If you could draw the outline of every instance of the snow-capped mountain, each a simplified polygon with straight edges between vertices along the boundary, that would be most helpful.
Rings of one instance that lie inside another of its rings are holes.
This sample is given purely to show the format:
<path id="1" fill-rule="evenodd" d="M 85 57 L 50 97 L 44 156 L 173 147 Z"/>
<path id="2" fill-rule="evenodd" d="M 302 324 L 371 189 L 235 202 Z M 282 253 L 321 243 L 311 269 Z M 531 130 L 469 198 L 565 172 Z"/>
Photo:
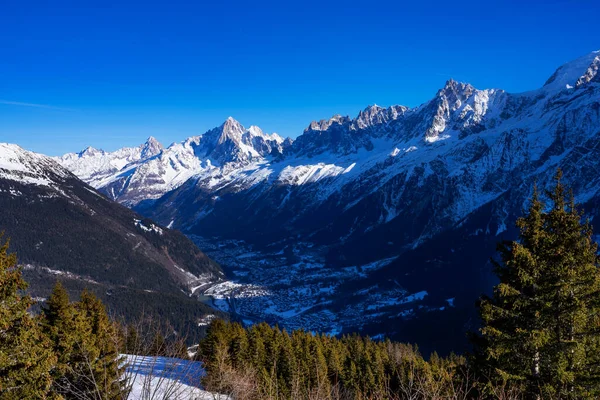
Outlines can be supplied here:
<path id="1" fill-rule="evenodd" d="M 57 182 L 61 182 L 68 179 L 76 179 L 74 174 L 65 168 L 61 167 L 54 161 L 48 157 L 43 155 L 26 151 L 14 144 L 0 143 L 0 179 L 10 180 L 22 184 L 29 184 L 56 188 Z"/>
<path id="2" fill-rule="evenodd" d="M 192 177 L 199 174 L 211 174 L 217 171 L 231 171 L 248 165 L 267 156 L 281 154 L 287 142 L 276 134 L 265 134 L 256 125 L 246 129 L 237 121 L 229 117 L 221 126 L 211 130 L 200 136 L 191 137 L 180 143 L 175 143 L 165 148 L 151 136 L 144 145 L 134 148 L 123 148 L 111 153 L 89 148 L 79 153 L 70 153 L 56 159 L 63 165 L 91 185 L 99 189 L 111 198 L 128 205 L 136 204 L 142 200 L 156 198 L 179 186 Z"/>
<path id="3" fill-rule="evenodd" d="M 575 184 L 579 200 L 585 202 L 596 194 L 593 183 L 582 179 L 581 163 L 567 164 L 577 152 L 598 134 L 598 53 L 594 52 L 559 68 L 541 89 L 523 94 L 511 94 L 501 90 L 479 90 L 470 85 L 449 80 L 431 101 L 412 109 L 400 106 L 385 108 L 370 106 L 354 118 L 335 116 L 329 120 L 314 122 L 279 157 L 270 157 L 268 152 L 244 159 L 227 162 L 195 173 L 193 177 L 154 203 L 149 212 L 160 220 L 188 231 L 216 225 L 226 230 L 234 220 L 236 234 L 247 224 L 250 228 L 281 216 L 293 233 L 305 225 L 310 236 L 324 229 L 336 231 L 327 244 L 339 243 L 370 232 L 396 219 L 403 220 L 430 208 L 436 210 L 415 233 L 401 241 L 406 245 L 415 245 L 456 224 L 478 208 L 522 186 L 525 192 L 534 180 L 548 183 L 557 167 L 562 167 Z M 327 215 L 317 226 L 307 222 L 315 212 Z M 232 202 L 239 202 L 237 213 L 232 215 Z M 344 216 L 353 216 L 350 224 Z"/>
<path id="4" fill-rule="evenodd" d="M 565 182 L 573 187 L 576 198 L 592 216 L 600 211 L 600 147 L 600 52 L 593 52 L 558 68 L 541 88 L 525 93 L 508 93 L 499 89 L 478 90 L 469 84 L 450 80 L 426 103 L 414 108 L 369 106 L 354 118 L 336 115 L 330 119 L 312 122 L 295 141 L 270 140 L 262 152 L 254 142 L 243 139 L 250 132 L 231 120 L 197 138 L 189 159 L 195 163 L 181 179 L 170 179 L 168 173 L 159 174 L 164 189 L 144 194 L 144 185 L 130 187 L 136 196 L 123 196 L 109 184 L 89 182 L 120 201 L 136 206 L 139 212 L 190 234 L 202 236 L 204 243 L 216 243 L 224 239 L 243 240 L 256 251 L 289 252 L 288 265 L 302 255 L 300 248 L 321 249 L 321 265 L 348 268 L 393 259 L 352 286 L 357 293 L 391 279 L 412 294 L 426 290 L 432 307 L 444 308 L 438 302 L 451 298 L 455 307 L 472 310 L 475 297 L 492 286 L 485 266 L 499 238 L 512 236 L 511 227 L 529 198 L 533 184 L 549 187 L 558 166 L 563 170 Z M 406 314 L 401 300 L 384 313 L 372 311 L 381 319 Z M 350 293 L 343 284 L 332 292 L 345 298 L 346 306 L 365 297 Z M 158 156 L 136 164 L 139 169 L 166 154 L 167 149 Z M 117 173 L 110 182 L 121 179 Z M 220 247 L 214 254 L 224 254 Z"/>
<path id="5" fill-rule="evenodd" d="M 11 251 L 16 252 L 30 286 L 30 293 L 37 298 L 47 297 L 56 281 L 60 279 L 68 289 L 77 292 L 86 287 L 100 295 L 115 313 L 131 318 L 153 304 L 158 308 L 146 311 L 170 313 L 186 311 L 174 320 L 179 328 L 188 327 L 208 309 L 186 294 L 193 287 L 221 280 L 222 274 L 220 267 L 197 248 L 190 240 L 180 233 L 163 227 L 123 206 L 108 199 L 49 157 L 24 150 L 17 145 L 0 143 L 0 231 L 11 239 Z"/>

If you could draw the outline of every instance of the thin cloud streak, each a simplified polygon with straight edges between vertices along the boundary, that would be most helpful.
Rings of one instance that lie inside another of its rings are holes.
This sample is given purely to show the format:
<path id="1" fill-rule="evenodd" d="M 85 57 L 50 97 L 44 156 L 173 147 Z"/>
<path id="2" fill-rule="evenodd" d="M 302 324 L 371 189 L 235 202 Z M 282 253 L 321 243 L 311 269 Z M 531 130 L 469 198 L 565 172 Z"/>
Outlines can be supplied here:
<path id="1" fill-rule="evenodd" d="M 0 99 L 0 104 L 5 105 L 28 107 L 39 108 L 56 110 L 65 111 L 75 111 L 74 109 L 59 107 L 49 105 L 32 103 L 13 101 L 8 100 Z"/>

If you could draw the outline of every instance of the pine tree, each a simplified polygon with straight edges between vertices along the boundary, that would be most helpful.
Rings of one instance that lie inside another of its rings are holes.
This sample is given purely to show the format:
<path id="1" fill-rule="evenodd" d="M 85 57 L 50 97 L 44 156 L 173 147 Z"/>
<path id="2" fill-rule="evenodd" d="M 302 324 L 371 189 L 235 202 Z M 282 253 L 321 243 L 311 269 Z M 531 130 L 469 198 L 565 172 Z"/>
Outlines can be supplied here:
<path id="1" fill-rule="evenodd" d="M 56 361 L 54 353 L 50 350 L 49 341 L 39 328 L 37 322 L 28 313 L 28 309 L 33 303 L 30 297 L 21 294 L 27 286 L 16 263 L 16 255 L 8 253 L 9 242 L 5 241 L 0 247 L 0 399 L 20 399 L 33 398 L 42 399 L 47 398 L 52 381 L 50 372 Z"/>
<path id="2" fill-rule="evenodd" d="M 122 382 L 122 377 L 124 370 L 123 364 L 117 348 L 118 340 L 118 334 L 116 325 L 110 321 L 104 306 L 100 300 L 88 290 L 84 290 L 80 297 L 80 301 L 75 304 L 76 309 L 82 314 L 87 323 L 91 328 L 90 345 L 90 349 L 88 354 L 89 370 L 93 377 L 93 382 L 95 386 L 96 392 L 101 392 L 101 399 L 119 399 L 124 389 L 124 382 Z"/>
<path id="3" fill-rule="evenodd" d="M 147 355 L 152 356 L 168 356 L 168 349 L 167 342 L 165 338 L 162 334 L 163 333 L 156 331 L 153 336 L 148 350 Z"/>
<path id="4" fill-rule="evenodd" d="M 59 281 L 55 287 L 43 310 L 43 328 L 51 339 L 58 358 L 57 366 L 53 373 L 54 377 L 53 392 L 67 399 L 92 398 L 99 399 L 117 399 L 122 397 L 123 385 L 120 379 L 123 372 L 115 340 L 117 336 L 114 325 L 110 321 L 101 302 L 88 291 L 84 291 L 79 302 L 71 303 L 65 289 Z"/>
<path id="5" fill-rule="evenodd" d="M 142 351 L 142 342 L 140 336 L 136 327 L 130 324 L 126 327 L 125 342 L 124 344 L 125 348 L 125 352 L 128 354 L 137 354 Z"/>
<path id="6" fill-rule="evenodd" d="M 596 398 L 600 393 L 600 365 L 599 361 L 600 329 L 600 280 L 596 245 L 593 241 L 591 228 L 588 223 L 582 223 L 582 213 L 578 211 L 572 196 L 568 202 L 565 198 L 565 189 L 561 182 L 561 172 L 557 171 L 555 189 L 548 194 L 552 206 L 547 210 L 536 189 L 528 211 L 517 223 L 520 233 L 518 241 L 504 243 L 499 246 L 500 262 L 495 263 L 495 270 L 500 280 L 491 298 L 483 297 L 479 304 L 483 325 L 479 345 L 479 357 L 490 370 L 486 372 L 504 381 L 525 382 L 530 398 Z"/>
<path id="7" fill-rule="evenodd" d="M 42 326 L 44 331 L 50 338 L 53 344 L 53 348 L 58 357 L 56 368 L 52 371 L 54 380 L 52 390 L 54 394 L 68 398 L 73 397 L 74 392 L 78 392 L 77 386 L 80 379 L 80 372 L 83 368 L 84 357 L 81 353 L 83 348 L 87 346 L 83 344 L 85 338 L 89 337 L 89 327 L 85 322 L 81 314 L 77 312 L 69 300 L 68 294 L 60 282 L 57 282 L 42 311 Z"/>

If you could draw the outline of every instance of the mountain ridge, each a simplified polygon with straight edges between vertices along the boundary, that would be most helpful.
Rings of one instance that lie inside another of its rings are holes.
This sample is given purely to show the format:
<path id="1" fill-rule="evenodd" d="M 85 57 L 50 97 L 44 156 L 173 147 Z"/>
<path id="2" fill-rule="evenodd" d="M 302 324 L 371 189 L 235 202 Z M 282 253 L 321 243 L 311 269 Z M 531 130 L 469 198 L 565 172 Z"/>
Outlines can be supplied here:
<path id="1" fill-rule="evenodd" d="M 512 237 L 514 221 L 527 202 L 534 182 L 542 189 L 551 185 L 557 167 L 563 169 L 565 182 L 573 187 L 575 196 L 592 216 L 600 209 L 600 178 L 594 174 L 600 158 L 600 85 L 597 81 L 597 52 L 559 67 L 544 87 L 529 92 L 513 94 L 499 89 L 479 90 L 469 84 L 449 80 L 431 100 L 415 108 L 369 106 L 354 118 L 339 116 L 313 122 L 279 154 L 268 153 L 198 170 L 188 179 L 160 195 L 144 196 L 142 187 L 137 202 L 128 203 L 139 212 L 190 235 L 224 265 L 228 273 L 239 274 L 241 283 L 266 285 L 273 294 L 270 301 L 253 297 L 235 308 L 245 316 L 266 319 L 287 327 L 322 328 L 324 320 L 349 332 L 359 328 L 378 334 L 375 327 L 390 325 L 390 331 L 409 341 L 404 325 L 412 318 L 430 318 L 419 309 L 460 313 L 458 333 L 472 313 L 477 295 L 490 289 L 490 267 L 487 263 L 498 240 Z M 299 301 L 293 310 L 285 311 L 287 294 L 307 285 L 311 282 L 310 293 L 326 293 L 333 305 L 323 309 L 321 296 Z M 297 268 L 297 280 L 277 286 L 271 278 L 278 268 Z M 366 307 L 365 296 L 381 306 L 361 314 L 370 326 L 353 326 L 358 311 Z M 404 295 L 426 292 L 425 299 L 406 301 Z M 250 261 L 255 257 L 271 266 L 270 270 L 257 261 L 245 266 L 239 259 Z M 248 252 L 231 257 L 242 242 Z M 326 279 L 314 277 L 313 271 L 329 271 Z M 353 268 L 369 272 L 335 275 Z M 456 298 L 452 310 L 445 305 L 447 298 Z M 391 300 L 371 299 L 376 293 Z M 231 241 L 232 247 L 221 247 L 220 243 Z"/>
<path id="2" fill-rule="evenodd" d="M 204 254 L 183 234 L 168 229 L 108 199 L 49 157 L 24 150 L 17 145 L 0 143 L 0 219 L 0 228 L 11 240 L 11 250 L 16 252 L 25 276 L 30 284 L 29 291 L 36 298 L 43 299 L 48 296 L 54 283 L 60 279 L 73 294 L 87 287 L 101 297 L 115 314 L 130 321 L 140 317 L 147 306 L 147 313 L 163 314 L 178 330 L 190 330 L 190 335 L 197 335 L 195 325 L 201 316 L 216 312 L 192 297 L 193 288 L 223 280 L 223 274 L 220 266 Z M 177 311 L 179 315 L 170 314 Z"/>
<path id="3" fill-rule="evenodd" d="M 385 108 L 374 105 L 367 107 L 354 118 L 336 115 L 329 119 L 313 121 L 296 140 L 284 139 L 276 135 L 266 135 L 255 125 L 247 129 L 230 116 L 220 127 L 209 130 L 205 134 L 188 138 L 179 144 L 175 143 L 165 149 L 158 142 L 148 155 L 136 154 L 123 158 L 122 154 L 132 150 L 124 148 L 111 153 L 96 151 L 93 155 L 97 158 L 114 158 L 113 162 L 101 163 L 97 171 L 88 172 L 85 153 L 71 153 L 56 159 L 89 183 L 100 189 L 112 198 L 131 206 L 149 198 L 155 199 L 183 184 L 187 179 L 208 173 L 214 168 L 230 171 L 244 166 L 256 159 L 268 159 L 270 155 L 288 157 L 296 155 L 312 156 L 328 151 L 344 155 L 357 152 L 360 148 L 373 149 L 370 137 L 359 137 L 352 132 L 364 132 L 377 125 L 376 134 L 385 135 L 387 130 L 380 128 L 400 119 L 415 120 L 412 128 L 401 127 L 403 135 L 423 136 L 424 141 L 430 143 L 447 138 L 442 134 L 446 130 L 447 118 L 460 108 L 461 116 L 461 129 L 468 128 L 472 130 L 485 129 L 481 124 L 487 113 L 489 107 L 507 100 L 506 98 L 530 100 L 545 93 L 553 95 L 598 79 L 599 51 L 595 51 L 558 68 L 542 88 L 529 92 L 512 94 L 496 89 L 479 90 L 467 83 L 461 83 L 451 79 L 436 94 L 432 100 L 414 108 L 397 105 Z M 189 162 L 181 162 L 179 155 L 164 156 L 168 163 L 178 166 L 172 171 L 165 165 L 139 171 L 139 164 L 155 156 L 159 156 L 166 150 L 181 151 L 180 146 L 189 150 L 183 157 Z M 137 179 L 147 180 L 146 184 L 161 181 L 162 187 L 151 193 L 130 194 L 143 189 L 134 185 L 131 189 L 127 179 Z M 419 116 L 423 109 L 430 109 L 428 120 Z M 106 179 L 97 179 L 96 173 Z M 406 139 L 399 135 L 398 140 Z"/>

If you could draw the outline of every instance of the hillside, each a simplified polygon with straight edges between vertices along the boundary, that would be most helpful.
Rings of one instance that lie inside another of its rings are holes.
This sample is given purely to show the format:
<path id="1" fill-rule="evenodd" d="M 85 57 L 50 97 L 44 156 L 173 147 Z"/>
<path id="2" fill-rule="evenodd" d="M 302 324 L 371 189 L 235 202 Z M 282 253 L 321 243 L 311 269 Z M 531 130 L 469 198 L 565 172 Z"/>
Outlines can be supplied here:
<path id="1" fill-rule="evenodd" d="M 143 312 L 160 314 L 180 329 L 190 329 L 198 319 L 213 310 L 190 297 L 191 288 L 222 279 L 221 267 L 204 254 L 183 234 L 165 228 L 106 198 L 48 157 L 26 151 L 15 145 L 0 144 L 0 218 L 0 227 L 12 241 L 11 250 L 17 253 L 33 296 L 44 299 L 56 280 L 60 279 L 73 292 L 78 292 L 84 287 L 90 288 L 102 298 L 114 313 L 130 318 L 139 317 Z"/>
<path id="2" fill-rule="evenodd" d="M 222 307 L 250 321 L 265 320 L 291 328 L 301 327 L 335 333 L 356 330 L 429 344 L 445 340 L 435 348 L 455 348 L 468 326 L 474 324 L 474 301 L 481 292 L 489 291 L 493 283 L 488 262 L 498 240 L 514 238 L 513 223 L 530 196 L 534 184 L 547 189 L 557 168 L 564 170 L 564 179 L 591 217 L 597 213 L 600 202 L 600 183 L 598 176 L 600 109 L 600 53 L 596 51 L 559 67 L 541 88 L 525 93 L 509 93 L 500 89 L 478 89 L 467 83 L 450 80 L 427 102 L 415 108 L 369 106 L 354 118 L 337 115 L 327 120 L 313 121 L 296 140 L 277 141 L 279 148 L 262 151 L 251 141 L 242 139 L 258 128 L 247 129 L 232 119 L 193 140 L 201 150 L 186 153 L 193 161 L 185 171 L 187 179 L 168 179 L 173 173 L 155 168 L 155 159 L 166 160 L 192 139 L 167 147 L 155 157 L 134 165 L 137 182 L 157 175 L 173 185 L 162 195 L 144 185 L 131 186 L 126 194 L 113 193 L 111 184 L 88 180 L 101 191 L 168 226 L 180 229 L 223 265 L 237 283 L 209 289 L 208 294 L 236 298 L 238 302 L 222 302 Z M 446 321 L 449 331 L 443 338 L 432 329 L 440 321 Z M 110 176 L 113 183 L 133 170 L 127 166 Z M 89 163 L 82 155 L 75 163 Z"/>

